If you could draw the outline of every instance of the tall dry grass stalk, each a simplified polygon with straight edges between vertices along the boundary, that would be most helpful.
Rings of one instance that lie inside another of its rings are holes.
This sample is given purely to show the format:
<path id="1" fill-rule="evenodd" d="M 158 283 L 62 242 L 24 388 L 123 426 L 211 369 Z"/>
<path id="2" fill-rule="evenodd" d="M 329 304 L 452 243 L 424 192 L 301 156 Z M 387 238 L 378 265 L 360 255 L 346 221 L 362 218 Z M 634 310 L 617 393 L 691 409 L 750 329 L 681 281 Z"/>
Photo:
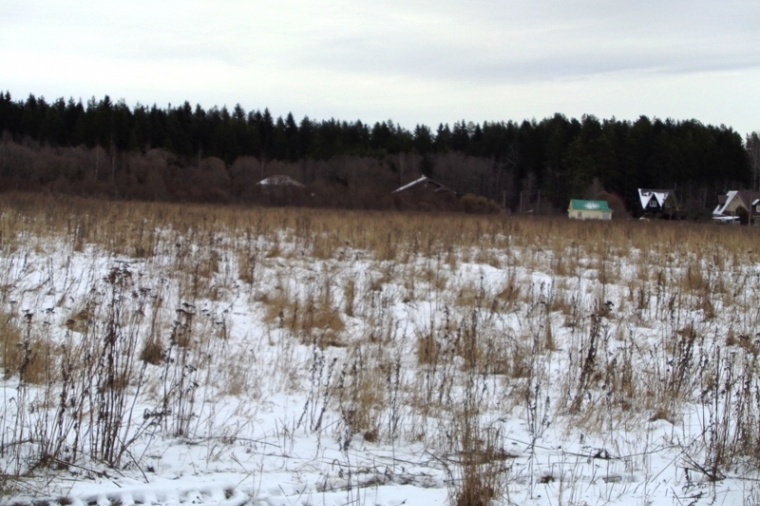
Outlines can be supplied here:
<path id="1" fill-rule="evenodd" d="M 360 434 L 365 442 L 421 441 L 439 454 L 459 453 L 456 503 L 484 504 L 503 493 L 508 477 L 496 420 L 510 412 L 524 417 L 534 439 L 559 417 L 569 429 L 614 435 L 614 427 L 658 418 L 675 421 L 686 405 L 704 405 L 706 429 L 699 446 L 684 449 L 712 480 L 740 457 L 760 465 L 757 449 L 759 415 L 756 329 L 760 321 L 755 266 L 760 230 L 742 227 L 725 228 L 687 223 L 580 222 L 558 219 L 253 208 L 112 202 L 8 193 L 0 195 L 0 248 L 5 268 L 0 274 L 0 351 L 6 378 L 24 383 L 24 393 L 57 410 L 48 426 L 27 411 L 3 428 L 3 436 L 42 442 L 48 458 L 62 459 L 63 440 L 74 449 L 71 462 L 85 454 L 116 463 L 125 460 L 136 437 L 159 429 L 188 438 L 200 431 L 199 413 L 218 395 L 265 396 L 270 392 L 248 393 L 253 387 L 308 392 L 299 427 L 322 436 L 326 417 L 335 412 L 341 447 Z M 211 370 L 243 355 L 231 337 L 229 309 L 245 300 L 252 323 L 240 332 L 252 343 L 245 355 L 251 367 L 233 366 L 219 381 Z M 101 264 L 122 266 L 107 276 L 89 273 L 76 280 L 63 260 L 31 261 L 59 246 L 68 257 L 87 258 L 92 272 Z M 19 293 L 14 287 L 32 274 L 41 278 L 39 293 Z M 130 411 L 138 398 L 154 405 L 139 423 Z M 15 471 L 22 472 L 30 453 L 17 454 Z M 736 415 L 735 431 L 721 428 L 731 412 Z M 558 380 L 550 373 L 560 363 L 569 376 Z M 268 364 L 257 353 L 266 346 L 275 358 Z M 74 404 L 55 405 L 63 392 Z M 56 289 L 47 279 L 63 279 Z M 103 403 L 108 414 L 91 408 Z M 464 395 L 472 404 L 460 407 Z M 446 438 L 456 430 L 460 439 Z M 27 322 L 24 309 L 34 313 Z"/>

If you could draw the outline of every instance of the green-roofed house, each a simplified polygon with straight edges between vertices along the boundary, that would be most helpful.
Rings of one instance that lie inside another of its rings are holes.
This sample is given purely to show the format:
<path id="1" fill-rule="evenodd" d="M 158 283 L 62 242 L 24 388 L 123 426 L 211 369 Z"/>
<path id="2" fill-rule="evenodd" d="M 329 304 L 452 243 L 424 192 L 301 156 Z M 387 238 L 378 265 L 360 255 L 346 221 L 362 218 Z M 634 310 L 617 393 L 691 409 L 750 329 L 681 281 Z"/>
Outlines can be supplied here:
<path id="1" fill-rule="evenodd" d="M 612 210 L 609 206 L 607 201 L 601 200 L 582 200 L 572 199 L 568 209 L 568 216 L 572 219 L 586 219 L 611 220 L 612 214 Z"/>

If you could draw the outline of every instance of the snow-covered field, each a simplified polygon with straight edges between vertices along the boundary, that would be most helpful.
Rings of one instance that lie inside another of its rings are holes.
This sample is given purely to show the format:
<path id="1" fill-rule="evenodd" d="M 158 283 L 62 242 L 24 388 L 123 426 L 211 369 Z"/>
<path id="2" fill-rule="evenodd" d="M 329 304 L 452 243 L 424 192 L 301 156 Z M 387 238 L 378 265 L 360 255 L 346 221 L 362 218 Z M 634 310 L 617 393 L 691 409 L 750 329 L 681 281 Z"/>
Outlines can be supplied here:
<path id="1" fill-rule="evenodd" d="M 0 331 L 4 371 L 0 430 L 5 504 L 106 504 L 333 505 L 467 504 L 462 492 L 476 487 L 496 504 L 751 504 L 760 501 L 760 380 L 757 375 L 760 256 L 751 249 L 759 238 L 755 231 L 681 225 L 580 223 L 502 218 L 436 217 L 281 210 L 226 210 L 195 208 L 170 212 L 124 204 L 109 215 L 108 206 L 82 204 L 48 211 L 6 204 L 0 213 Z"/>

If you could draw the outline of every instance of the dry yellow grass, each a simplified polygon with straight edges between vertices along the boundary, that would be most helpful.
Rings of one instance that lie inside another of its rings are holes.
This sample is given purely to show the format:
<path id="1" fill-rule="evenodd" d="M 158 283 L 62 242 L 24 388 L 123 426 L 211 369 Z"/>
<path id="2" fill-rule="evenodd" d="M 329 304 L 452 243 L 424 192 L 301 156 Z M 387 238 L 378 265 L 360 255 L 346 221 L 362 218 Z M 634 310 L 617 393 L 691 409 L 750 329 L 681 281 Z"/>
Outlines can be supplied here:
<path id="1" fill-rule="evenodd" d="M 29 248 L 44 250 L 63 241 L 75 251 L 97 250 L 113 257 L 138 258 L 150 277 L 153 269 L 178 277 L 170 295 L 181 307 L 162 308 L 168 314 L 140 338 L 135 358 L 149 364 L 169 364 L 164 347 L 175 346 L 175 354 L 211 354 L 211 340 L 227 344 L 228 329 L 203 310 L 205 303 L 219 310 L 229 293 L 249 299 L 253 324 L 245 332 L 263 346 L 281 346 L 276 364 L 235 365 L 227 371 L 222 394 L 243 395 L 266 374 L 282 375 L 293 388 L 301 387 L 293 358 L 302 346 L 344 359 L 344 394 L 334 394 L 336 371 L 331 382 L 321 378 L 322 402 L 332 402 L 351 432 L 372 440 L 392 437 L 389 411 L 414 410 L 419 419 L 446 414 L 459 417 L 452 405 L 465 377 L 485 379 L 501 406 L 534 406 L 541 366 L 566 359 L 573 361 L 561 388 L 553 389 L 552 408 L 574 419 L 577 426 L 599 430 L 604 419 L 626 420 L 636 412 L 645 418 L 673 418 L 692 391 L 716 392 L 709 359 L 697 373 L 690 351 L 727 310 L 737 315 L 721 344 L 754 357 L 758 352 L 752 337 L 757 326 L 756 293 L 753 274 L 736 274 L 758 259 L 759 229 L 687 223 L 625 222 L 599 223 L 499 216 L 251 208 L 96 201 L 50 196 L 2 194 L 0 198 L 0 247 L 7 258 L 20 259 Z M 58 358 L 51 346 L 32 335 L 24 344 L 23 314 L 7 300 L 13 283 L 7 271 L 0 273 L 0 296 L 10 312 L 0 315 L 0 343 L 6 376 L 20 373 L 28 383 L 45 381 L 44 373 Z M 59 321 L 71 339 L 98 338 L 104 311 L 102 293 L 98 310 L 84 301 L 71 301 Z M 461 451 L 496 452 L 473 440 Z M 159 295 L 143 315 L 152 319 L 161 305 Z M 408 430 L 419 441 L 424 430 L 413 421 Z M 137 282 L 129 300 L 141 298 Z M 206 367 L 208 363 L 198 359 L 192 366 Z M 475 459 L 471 471 L 483 464 Z"/>
<path id="2" fill-rule="evenodd" d="M 81 247 L 94 244 L 114 253 L 140 257 L 173 250 L 177 244 L 163 244 L 159 231 L 171 231 L 197 244 L 209 243 L 218 233 L 233 234 L 239 247 L 260 237 L 271 237 L 282 231 L 288 232 L 316 258 L 334 258 L 345 247 L 373 251 L 377 260 L 399 260 L 416 255 L 426 257 L 442 255 L 444 259 L 454 251 L 470 248 L 477 252 L 474 259 L 490 265 L 499 263 L 493 253 L 514 246 L 557 252 L 553 265 L 560 271 L 569 269 L 566 248 L 575 246 L 579 252 L 597 258 L 610 259 L 634 250 L 666 255 L 695 252 L 719 270 L 734 263 L 756 259 L 759 254 L 755 246 L 760 230 L 744 227 L 724 227 L 680 222 L 666 223 L 623 221 L 604 223 L 578 222 L 561 218 L 549 219 L 439 214 L 405 214 L 381 212 L 223 207 L 210 205 L 109 202 L 74 198 L 10 193 L 0 196 L 4 211 L 0 223 L 4 244 L 12 242 L 22 228 L 29 236 L 64 235 Z"/>

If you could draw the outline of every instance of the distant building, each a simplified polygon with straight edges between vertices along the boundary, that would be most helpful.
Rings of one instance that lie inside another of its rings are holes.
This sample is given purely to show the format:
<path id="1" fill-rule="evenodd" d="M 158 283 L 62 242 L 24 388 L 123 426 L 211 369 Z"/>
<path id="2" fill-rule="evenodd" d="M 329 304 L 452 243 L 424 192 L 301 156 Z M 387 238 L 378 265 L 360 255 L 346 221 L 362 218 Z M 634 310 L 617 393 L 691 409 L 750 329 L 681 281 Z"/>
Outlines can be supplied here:
<path id="1" fill-rule="evenodd" d="M 639 188 L 638 191 L 641 208 L 640 210 L 643 215 L 672 217 L 676 215 L 678 211 L 678 207 L 676 202 L 674 190 L 664 189 L 649 189 Z"/>
<path id="2" fill-rule="evenodd" d="M 718 203 L 712 214 L 714 221 L 719 222 L 741 221 L 744 224 L 760 221 L 760 193 L 751 191 L 741 190 L 734 190 L 718 196 Z"/>
<path id="3" fill-rule="evenodd" d="M 392 191 L 393 194 L 405 193 L 447 193 L 456 196 L 457 194 L 455 191 L 432 179 L 426 176 L 423 176 Z"/>
<path id="4" fill-rule="evenodd" d="M 423 176 L 400 187 L 392 191 L 395 209 L 420 210 L 430 211 L 439 210 L 454 211 L 459 209 L 459 197 L 458 193 L 435 180 L 429 177 Z"/>
<path id="5" fill-rule="evenodd" d="M 612 214 L 612 210 L 609 206 L 607 201 L 601 200 L 584 200 L 572 199 L 568 209 L 568 217 L 572 219 L 579 219 L 584 220 L 588 219 L 603 220 L 611 220 Z"/>
<path id="6" fill-rule="evenodd" d="M 257 184 L 261 186 L 290 187 L 304 188 L 304 185 L 289 176 L 285 175 L 274 175 L 261 180 Z"/>
<path id="7" fill-rule="evenodd" d="M 307 190 L 306 186 L 287 175 L 273 175 L 261 180 L 257 183 L 254 192 L 258 201 L 266 205 L 278 206 L 285 205 L 301 205 L 307 198 Z"/>

